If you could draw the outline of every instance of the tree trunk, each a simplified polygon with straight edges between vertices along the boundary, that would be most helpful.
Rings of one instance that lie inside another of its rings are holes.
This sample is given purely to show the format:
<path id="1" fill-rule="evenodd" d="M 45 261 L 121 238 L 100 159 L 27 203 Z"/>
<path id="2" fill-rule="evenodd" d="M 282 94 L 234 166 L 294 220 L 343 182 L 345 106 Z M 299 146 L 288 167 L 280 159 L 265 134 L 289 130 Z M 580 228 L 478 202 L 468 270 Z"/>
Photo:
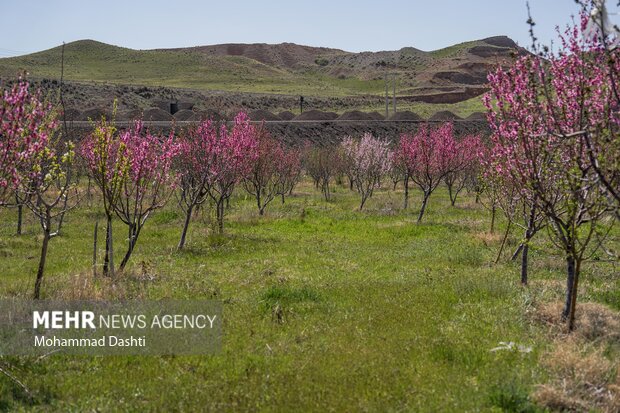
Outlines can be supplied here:
<path id="1" fill-rule="evenodd" d="M 216 207 L 216 215 L 218 226 L 218 230 L 219 234 L 223 234 L 224 230 L 224 200 L 222 199 L 217 202 Z"/>
<path id="2" fill-rule="evenodd" d="M 97 251 L 98 231 L 98 222 L 97 220 L 94 228 L 93 243 L 93 258 L 92 263 L 93 273 L 93 277 L 97 277 Z"/>
<path id="3" fill-rule="evenodd" d="M 575 318 L 577 299 L 580 270 L 581 260 L 576 258 L 574 266 L 574 274 L 571 292 L 570 303 L 570 308 L 568 320 L 568 327 L 569 331 L 573 331 L 575 326 Z"/>
<path id="4" fill-rule="evenodd" d="M 329 187 L 329 183 L 328 181 L 322 184 L 322 188 L 326 202 L 330 200 L 330 192 Z"/>
<path id="5" fill-rule="evenodd" d="M 428 199 L 430 195 L 430 193 L 426 193 L 425 191 L 424 196 L 422 206 L 420 210 L 419 215 L 417 221 L 418 224 L 421 223 L 422 218 L 424 214 L 427 204 Z"/>
<path id="6" fill-rule="evenodd" d="M 91 185 L 92 185 L 90 176 L 88 176 L 87 193 L 87 203 L 90 208 L 91 206 L 92 198 L 91 189 Z"/>
<path id="7" fill-rule="evenodd" d="M 137 243 L 138 236 L 141 229 L 136 225 L 130 225 L 128 231 L 129 243 L 127 251 L 119 267 L 120 270 L 123 271 L 130 258 Z"/>
<path id="8" fill-rule="evenodd" d="M 528 218 L 527 228 L 525 232 L 525 241 L 521 245 L 522 253 L 521 276 L 521 281 L 522 285 L 528 285 L 528 261 L 529 243 L 531 239 L 534 235 L 536 231 L 535 224 L 536 212 L 536 208 L 532 207 L 530 210 L 529 219 Z"/>
<path id="9" fill-rule="evenodd" d="M 62 211 L 59 218 L 58 223 L 56 234 L 60 236 L 60 234 L 64 220 L 65 214 L 67 210 L 68 195 L 67 197 L 66 193 L 63 200 L 63 204 Z"/>
<path id="10" fill-rule="evenodd" d="M 104 275 L 109 276 L 114 276 L 113 243 L 112 217 L 111 215 L 106 217 L 106 241 L 104 262 L 103 271 Z"/>
<path id="11" fill-rule="evenodd" d="M 283 191 L 281 194 L 281 200 L 282 204 L 285 204 L 285 195 Z"/>
<path id="12" fill-rule="evenodd" d="M 493 234 L 494 232 L 495 223 L 496 211 L 496 207 L 494 204 L 492 207 L 491 213 L 492 211 L 491 224 L 490 233 Z"/>
<path id="13" fill-rule="evenodd" d="M 362 195 L 361 202 L 359 210 L 362 211 L 365 203 L 367 199 L 367 197 L 363 196 Z"/>
<path id="14" fill-rule="evenodd" d="M 17 228 L 16 233 L 17 235 L 21 235 L 22 233 L 22 228 L 23 210 L 23 206 L 20 202 L 17 206 Z"/>
<path id="15" fill-rule="evenodd" d="M 509 221 L 506 228 L 498 254 L 495 261 L 496 265 L 499 261 L 503 252 L 504 247 L 506 243 L 509 232 L 511 227 L 512 221 Z"/>
<path id="16" fill-rule="evenodd" d="M 46 215 L 44 231 L 44 237 L 42 243 L 41 255 L 36 278 L 34 289 L 34 299 L 36 300 L 40 299 L 40 292 L 42 280 L 43 279 L 47 253 L 50 237 L 50 233 L 51 219 L 48 211 Z"/>
<path id="17" fill-rule="evenodd" d="M 572 295 L 573 290 L 575 275 L 575 261 L 573 255 L 568 255 L 566 259 L 567 263 L 567 279 L 566 296 L 565 305 L 562 314 L 562 320 L 567 321 L 571 311 Z"/>
<path id="18" fill-rule="evenodd" d="M 517 249 L 515 251 L 511 257 L 511 261 L 517 260 L 516 259 L 523 249 L 524 245 L 524 243 L 521 243 Z"/>
<path id="19" fill-rule="evenodd" d="M 257 189 L 256 194 L 257 206 L 259 211 L 259 215 L 261 215 L 261 217 L 264 213 L 264 207 L 265 206 L 261 205 L 261 193 L 260 189 Z"/>
<path id="20" fill-rule="evenodd" d="M 453 206 L 455 205 L 456 197 L 453 193 L 453 185 L 451 184 L 447 184 L 451 206 Z"/>
<path id="21" fill-rule="evenodd" d="M 410 177 L 406 176 L 404 182 L 404 200 L 403 209 L 407 209 L 408 208 L 409 190 L 409 178 Z"/>
<path id="22" fill-rule="evenodd" d="M 528 285 L 528 258 L 529 246 L 527 242 L 526 242 L 522 250 L 521 274 L 521 283 L 524 287 Z"/>
<path id="23" fill-rule="evenodd" d="M 184 247 L 186 239 L 186 236 L 190 222 L 192 213 L 193 213 L 193 207 L 195 206 L 191 205 L 186 211 L 186 215 L 182 232 L 180 240 L 178 245 L 177 250 L 182 250 Z"/>

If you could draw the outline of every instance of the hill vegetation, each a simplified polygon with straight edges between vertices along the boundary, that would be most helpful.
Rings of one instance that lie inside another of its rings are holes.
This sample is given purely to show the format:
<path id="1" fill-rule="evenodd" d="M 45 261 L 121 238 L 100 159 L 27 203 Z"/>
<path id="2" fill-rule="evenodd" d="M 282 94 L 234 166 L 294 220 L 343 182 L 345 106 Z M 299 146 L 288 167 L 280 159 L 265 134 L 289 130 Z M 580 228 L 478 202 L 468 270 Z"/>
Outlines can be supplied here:
<path id="1" fill-rule="evenodd" d="M 229 44 L 176 49 L 136 50 L 111 45 L 91 40 L 81 40 L 65 45 L 65 79 L 71 81 L 91 81 L 117 84 L 227 91 L 318 96 L 342 96 L 380 94 L 384 91 L 384 76 L 387 71 L 398 74 L 398 95 L 403 96 L 422 96 L 421 100 L 429 102 L 424 96 L 460 93 L 456 100 L 462 101 L 482 93 L 488 67 L 507 62 L 513 54 L 523 52 L 514 42 L 504 36 L 460 44 L 432 52 L 426 52 L 410 47 L 394 51 L 352 53 L 336 49 L 318 48 L 287 43 L 274 45 L 260 44 Z M 62 47 L 55 48 L 27 55 L 0 59 L 0 77 L 10 79 L 25 70 L 35 79 L 54 79 L 59 77 Z"/>

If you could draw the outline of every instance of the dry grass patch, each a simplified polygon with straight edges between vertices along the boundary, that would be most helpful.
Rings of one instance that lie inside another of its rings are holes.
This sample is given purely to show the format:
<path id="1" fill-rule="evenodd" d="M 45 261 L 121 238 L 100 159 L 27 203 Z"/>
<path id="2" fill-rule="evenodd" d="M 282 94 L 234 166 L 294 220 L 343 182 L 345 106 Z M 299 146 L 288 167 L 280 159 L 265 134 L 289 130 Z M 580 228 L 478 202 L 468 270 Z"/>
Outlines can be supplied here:
<path id="1" fill-rule="evenodd" d="M 601 304 L 589 302 L 577 304 L 576 313 L 576 329 L 569 335 L 590 343 L 595 343 L 600 342 L 620 344 L 620 314 L 617 312 Z M 559 302 L 554 302 L 538 306 L 538 309 L 533 314 L 537 321 L 547 326 L 553 336 L 559 339 L 564 339 L 568 335 L 565 324 L 561 319 L 561 314 L 563 307 L 563 303 Z"/>
<path id="2" fill-rule="evenodd" d="M 117 273 L 114 277 L 103 276 L 100 274 L 94 278 L 92 273 L 80 273 L 70 277 L 68 281 L 66 278 L 49 280 L 47 282 L 48 299 L 75 301 L 117 301 L 135 299 L 143 299 L 147 297 L 147 291 L 146 284 L 155 281 L 157 277 L 147 264 L 141 263 L 140 268 L 133 272 L 126 271 Z"/>
<path id="3" fill-rule="evenodd" d="M 620 376 L 618 372 L 618 363 L 610 360 L 603 355 L 603 350 L 599 347 L 593 348 L 589 345 L 581 344 L 578 339 L 570 339 L 555 344 L 555 349 L 543 356 L 542 364 L 549 372 L 552 378 L 548 383 L 539 386 L 532 397 L 541 405 L 555 411 L 589 411 L 594 408 L 604 412 L 620 412 Z"/>
<path id="4" fill-rule="evenodd" d="M 478 232 L 474 234 L 474 238 L 481 241 L 485 246 L 486 246 L 500 242 L 500 241 L 502 237 L 504 235 L 499 232 L 501 231 L 496 231 L 492 233 L 487 231 L 483 231 L 485 232 Z"/>
<path id="5" fill-rule="evenodd" d="M 620 344 L 620 314 L 600 304 L 594 303 L 582 303 L 577 309 L 576 330 L 568 334 L 565 324 L 561 319 L 562 303 L 555 302 L 541 305 L 535 313 L 536 321 L 548 327 L 550 335 L 555 338 L 554 348 L 542 356 L 541 363 L 549 373 L 550 377 L 548 382 L 539 386 L 532 398 L 543 407 L 556 411 L 589 411 L 594 409 L 604 412 L 620 412 L 620 364 L 617 359 L 609 355 L 607 350 L 614 351 L 612 347 Z"/>

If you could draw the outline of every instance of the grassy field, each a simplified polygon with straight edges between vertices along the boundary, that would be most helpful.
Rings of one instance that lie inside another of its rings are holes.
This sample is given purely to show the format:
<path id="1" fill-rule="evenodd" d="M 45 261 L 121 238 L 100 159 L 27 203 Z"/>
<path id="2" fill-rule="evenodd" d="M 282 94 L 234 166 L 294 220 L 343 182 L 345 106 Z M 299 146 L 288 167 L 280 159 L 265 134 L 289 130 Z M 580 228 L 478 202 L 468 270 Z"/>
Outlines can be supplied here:
<path id="1" fill-rule="evenodd" d="M 427 119 L 436 113 L 442 111 L 449 111 L 463 118 L 465 118 L 475 112 L 486 113 L 487 109 L 485 108 L 481 97 L 479 96 L 461 102 L 450 104 L 434 104 L 422 102 L 402 103 L 403 102 L 397 104 L 397 109 L 399 112 L 406 111 L 411 111 L 419 115 L 423 118 Z M 376 111 L 383 115 L 385 114 L 385 104 L 380 105 L 371 105 L 364 107 L 360 107 L 359 110 L 369 112 Z M 390 103 L 390 116 L 392 116 L 392 106 Z"/>
<path id="2" fill-rule="evenodd" d="M 500 221 L 494 235 L 489 233 L 490 214 L 466 195 L 452 208 L 443 188 L 433 195 L 423 224 L 415 225 L 418 195 L 414 196 L 411 210 L 401 210 L 402 191 L 380 190 L 360 213 L 356 194 L 337 186 L 333 202 L 326 202 L 306 180 L 283 205 L 275 200 L 264 217 L 259 217 L 252 200 L 240 192 L 231 202 L 224 237 L 212 234 L 213 218 L 205 211 L 192 223 L 186 252 L 174 252 L 183 219 L 171 203 L 148 221 L 128 271 L 115 280 L 91 277 L 92 227 L 102 212 L 85 204 L 67 217 L 64 235 L 51 241 L 43 296 L 48 299 L 213 298 L 224 301 L 224 342 L 221 354 L 199 357 L 72 357 L 55 354 L 41 360 L 30 358 L 0 358 L 32 391 L 36 400 L 30 401 L 19 387 L 0 374 L 0 410 L 85 411 L 473 411 L 538 411 L 529 398 L 539 384 L 550 380 L 552 373 L 540 361 L 556 345 L 545 327 L 532 320 L 531 313 L 539 306 L 563 298 L 563 261 L 541 235 L 531 249 L 531 287 L 523 288 L 518 285 L 518 266 L 505 259 L 493 266 L 504 223 Z M 0 296 L 30 297 L 39 251 L 39 228 L 30 216 L 23 236 L 14 236 L 15 210 L 0 209 Z M 603 303 L 615 311 L 620 310 L 620 282 L 612 264 L 601 263 L 586 264 L 580 299 Z M 489 351 L 505 340 L 532 347 L 532 352 Z M 620 343 L 607 346 L 605 356 L 612 361 L 620 354 Z M 117 256 L 124 249 L 123 238 L 117 235 Z M 518 234 L 509 239 L 508 250 L 515 249 Z M 125 233 L 120 225 L 114 233 Z M 274 313 L 281 312 L 282 323 Z"/>

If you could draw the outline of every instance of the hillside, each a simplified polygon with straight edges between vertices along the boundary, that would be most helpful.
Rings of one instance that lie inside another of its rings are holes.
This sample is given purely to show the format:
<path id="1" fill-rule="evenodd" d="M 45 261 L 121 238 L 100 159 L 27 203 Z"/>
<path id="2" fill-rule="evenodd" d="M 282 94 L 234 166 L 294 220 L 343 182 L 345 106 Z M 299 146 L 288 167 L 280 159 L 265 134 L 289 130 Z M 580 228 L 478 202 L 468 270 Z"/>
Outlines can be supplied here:
<path id="1" fill-rule="evenodd" d="M 463 101 L 482 93 L 487 70 L 494 65 L 505 63 L 516 53 L 524 52 L 508 37 L 495 37 L 482 40 L 464 43 L 436 51 L 426 52 L 410 47 L 395 51 L 353 53 L 335 49 L 312 47 L 286 43 L 276 45 L 258 44 L 228 44 L 174 49 L 136 50 L 114 46 L 91 40 L 82 40 L 65 45 L 65 77 L 68 81 L 99 82 L 128 85 L 226 91 L 337 97 L 374 94 L 381 94 L 384 89 L 384 75 L 387 71 L 398 74 L 397 94 L 402 98 L 431 103 L 451 103 Z M 61 47 L 51 49 L 28 55 L 0 59 L 0 76 L 9 80 L 25 69 L 35 79 L 56 79 L 60 73 Z"/>

